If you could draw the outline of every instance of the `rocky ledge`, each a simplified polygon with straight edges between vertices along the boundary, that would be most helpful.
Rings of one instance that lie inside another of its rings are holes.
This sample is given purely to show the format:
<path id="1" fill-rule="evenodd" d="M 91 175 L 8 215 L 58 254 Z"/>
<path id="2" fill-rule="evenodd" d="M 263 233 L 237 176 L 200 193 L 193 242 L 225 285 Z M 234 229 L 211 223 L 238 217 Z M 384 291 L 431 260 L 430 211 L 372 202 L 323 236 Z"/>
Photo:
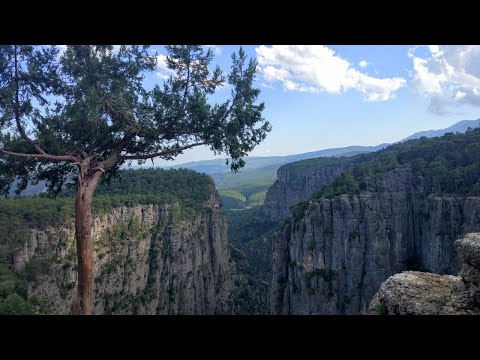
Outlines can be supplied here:
<path id="1" fill-rule="evenodd" d="M 408 315 L 459 315 L 480 314 L 480 233 L 469 233 L 462 239 L 454 243 L 456 250 L 463 262 L 459 277 L 449 275 L 441 276 L 436 274 L 412 271 L 403 272 L 390 277 L 383 283 L 371 302 L 369 308 L 369 314 Z"/>

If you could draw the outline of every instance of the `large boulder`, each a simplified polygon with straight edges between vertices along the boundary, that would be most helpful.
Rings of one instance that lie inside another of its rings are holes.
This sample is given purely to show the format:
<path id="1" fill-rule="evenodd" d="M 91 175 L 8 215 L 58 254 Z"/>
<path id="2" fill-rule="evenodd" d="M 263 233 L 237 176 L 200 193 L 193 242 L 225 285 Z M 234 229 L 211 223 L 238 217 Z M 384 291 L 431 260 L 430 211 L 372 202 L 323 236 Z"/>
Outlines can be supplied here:
<path id="1" fill-rule="evenodd" d="M 463 262 L 462 268 L 458 277 L 447 275 L 443 276 L 431 273 L 408 271 L 397 274 L 387 279 L 382 285 L 370 303 L 368 311 L 371 314 L 412 315 L 439 315 L 452 314 L 457 315 L 480 314 L 480 233 L 469 233 L 462 239 L 455 242 L 455 248 Z"/>

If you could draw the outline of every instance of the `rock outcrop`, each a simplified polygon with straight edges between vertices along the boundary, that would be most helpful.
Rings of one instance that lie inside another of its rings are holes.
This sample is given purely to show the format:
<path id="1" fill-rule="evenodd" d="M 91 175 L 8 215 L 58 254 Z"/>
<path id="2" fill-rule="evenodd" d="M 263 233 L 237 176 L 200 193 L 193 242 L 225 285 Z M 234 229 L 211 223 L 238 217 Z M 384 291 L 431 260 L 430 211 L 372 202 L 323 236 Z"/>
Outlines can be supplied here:
<path id="1" fill-rule="evenodd" d="M 331 198 L 322 198 L 308 203 L 301 217 L 287 220 L 286 225 L 273 237 L 273 254 L 272 277 L 269 299 L 271 314 L 357 314 L 366 310 L 375 293 L 388 277 L 406 270 L 427 270 L 440 274 L 457 274 L 460 266 L 453 243 L 467 232 L 480 231 L 480 197 L 469 197 L 425 195 L 426 180 L 415 176 L 409 168 L 398 168 L 384 174 L 379 180 L 367 182 L 367 189 L 358 195 L 342 195 Z"/>
<path id="2" fill-rule="evenodd" d="M 262 210 L 269 219 L 273 221 L 281 221 L 291 216 L 290 207 L 298 203 L 309 199 L 313 193 L 319 190 L 323 185 L 327 185 L 331 183 L 342 173 L 352 168 L 352 163 L 345 163 L 339 164 L 326 165 L 319 168 L 300 167 L 293 165 L 284 165 L 278 169 L 276 182 L 268 189 Z M 318 160 L 313 158 L 311 161 Z"/>
<path id="3" fill-rule="evenodd" d="M 212 188 L 212 195 L 200 211 L 176 203 L 143 205 L 113 208 L 109 213 L 96 217 L 93 224 L 95 277 L 94 314 L 232 314 L 232 269 L 227 237 L 226 219 L 218 195 Z M 13 261 L 15 268 L 32 273 L 28 294 L 52 314 L 67 314 L 76 288 L 77 276 L 73 226 L 31 230 L 23 248 L 14 254 Z"/>
<path id="4" fill-rule="evenodd" d="M 455 241 L 455 246 L 460 257 L 464 262 L 459 276 L 444 275 L 444 276 L 430 273 L 411 271 L 407 271 L 390 277 L 383 283 L 371 302 L 369 308 L 369 313 L 383 315 L 387 314 L 394 315 L 446 315 L 450 314 L 459 315 L 475 314 L 480 316 L 480 233 L 468 233 L 464 239 Z"/>

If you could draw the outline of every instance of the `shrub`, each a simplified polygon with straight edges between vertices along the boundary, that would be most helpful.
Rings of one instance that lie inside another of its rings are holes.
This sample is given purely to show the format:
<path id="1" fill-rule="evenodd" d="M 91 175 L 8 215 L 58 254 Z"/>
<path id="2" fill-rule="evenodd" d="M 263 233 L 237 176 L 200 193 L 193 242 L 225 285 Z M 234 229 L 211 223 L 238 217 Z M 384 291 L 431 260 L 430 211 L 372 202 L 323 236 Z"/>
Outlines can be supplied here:
<path id="1" fill-rule="evenodd" d="M 4 301 L 0 303 L 0 315 L 33 315 L 33 310 L 31 304 L 27 301 L 26 301 L 17 294 L 13 293 L 8 296 Z"/>
<path id="2" fill-rule="evenodd" d="M 380 303 L 381 304 L 377 304 L 374 308 L 374 314 L 379 315 L 387 315 L 387 308 L 384 304 Z"/>
<path id="3" fill-rule="evenodd" d="M 38 258 L 33 258 L 26 264 L 24 272 L 26 281 L 32 282 L 36 281 L 39 276 L 46 274 L 50 271 L 51 265 L 51 261 L 49 260 Z"/>

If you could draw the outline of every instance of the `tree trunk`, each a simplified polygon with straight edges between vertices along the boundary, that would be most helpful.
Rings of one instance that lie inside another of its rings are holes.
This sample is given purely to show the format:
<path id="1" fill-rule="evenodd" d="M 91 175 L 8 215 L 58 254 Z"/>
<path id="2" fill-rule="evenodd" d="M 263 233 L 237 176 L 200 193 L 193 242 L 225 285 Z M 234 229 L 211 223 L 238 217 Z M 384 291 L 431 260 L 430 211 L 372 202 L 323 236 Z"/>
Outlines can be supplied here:
<path id="1" fill-rule="evenodd" d="M 75 206 L 75 236 L 77 248 L 78 264 L 78 282 L 77 293 L 71 307 L 72 314 L 79 315 L 92 315 L 93 311 L 93 251 L 92 228 L 92 202 L 94 193 L 102 174 L 101 172 L 97 172 L 90 176 L 81 176 L 78 183 Z"/>

